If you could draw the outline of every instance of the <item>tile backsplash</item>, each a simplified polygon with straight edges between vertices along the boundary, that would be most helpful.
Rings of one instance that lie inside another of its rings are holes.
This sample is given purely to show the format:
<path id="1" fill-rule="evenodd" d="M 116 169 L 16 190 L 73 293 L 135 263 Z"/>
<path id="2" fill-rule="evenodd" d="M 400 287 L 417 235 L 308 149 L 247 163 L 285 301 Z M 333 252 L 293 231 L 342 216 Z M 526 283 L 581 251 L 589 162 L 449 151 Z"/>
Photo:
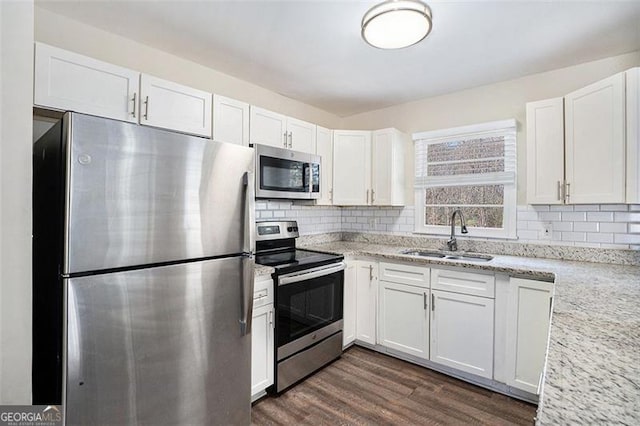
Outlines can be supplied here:
<path id="1" fill-rule="evenodd" d="M 556 205 L 517 206 L 517 233 L 519 242 L 538 244 L 640 250 L 640 205 L 578 205 L 572 206 Z M 280 219 L 293 219 L 298 221 L 302 235 L 307 235 L 334 232 L 351 232 L 387 234 L 408 236 L 421 234 L 414 234 L 414 207 L 339 207 L 306 205 L 284 200 L 278 201 L 257 200 L 256 205 L 257 220 Z M 545 228 L 550 228 L 550 234 L 545 233 Z"/>

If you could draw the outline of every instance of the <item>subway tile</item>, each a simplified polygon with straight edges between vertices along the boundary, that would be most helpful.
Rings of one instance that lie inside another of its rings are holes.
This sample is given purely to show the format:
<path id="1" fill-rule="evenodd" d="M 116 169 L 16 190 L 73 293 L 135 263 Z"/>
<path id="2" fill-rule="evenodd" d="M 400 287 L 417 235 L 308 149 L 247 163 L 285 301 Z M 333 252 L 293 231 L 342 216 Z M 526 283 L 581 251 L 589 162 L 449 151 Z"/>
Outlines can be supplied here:
<path id="1" fill-rule="evenodd" d="M 354 223 L 358 220 L 357 219 L 356 217 L 347 217 L 343 219 L 346 219 L 346 223 Z"/>
<path id="2" fill-rule="evenodd" d="M 379 220 L 381 224 L 393 224 L 394 222 L 394 218 L 390 217 L 380 217 Z"/>
<path id="3" fill-rule="evenodd" d="M 628 232 L 634 234 L 640 234 L 640 223 L 629 223 L 628 226 Z"/>
<path id="4" fill-rule="evenodd" d="M 632 250 L 640 250 L 640 245 L 630 245 L 629 249 L 630 248 Z"/>
<path id="5" fill-rule="evenodd" d="M 611 212 L 587 212 L 587 220 L 589 221 L 602 222 L 612 222 L 613 220 L 613 213 Z"/>
<path id="6" fill-rule="evenodd" d="M 550 206 L 548 205 L 531 205 L 530 208 L 532 211 L 539 212 L 546 212 L 550 210 Z"/>
<path id="7" fill-rule="evenodd" d="M 587 233 L 587 242 L 604 243 L 613 243 L 614 241 L 613 234 L 611 233 L 606 233 L 601 232 L 597 233 Z"/>
<path id="8" fill-rule="evenodd" d="M 265 211 L 261 211 L 260 214 L 260 218 L 272 218 L 273 216 L 273 212 L 269 210 Z"/>
<path id="9" fill-rule="evenodd" d="M 377 210 L 376 212 L 375 210 L 374 216 L 379 217 L 387 216 L 387 212 L 384 210 Z"/>
<path id="10" fill-rule="evenodd" d="M 537 240 L 539 239 L 539 235 L 538 231 L 534 230 L 518 230 L 517 233 L 518 238 L 521 239 L 533 240 Z"/>
<path id="11" fill-rule="evenodd" d="M 601 244 L 601 248 L 612 249 L 629 249 L 630 247 L 629 245 L 625 244 Z"/>
<path id="12" fill-rule="evenodd" d="M 265 202 L 256 202 L 255 205 L 255 209 L 258 210 L 266 210 L 267 208 L 267 203 Z"/>
<path id="13" fill-rule="evenodd" d="M 412 225 L 399 225 L 399 226 L 400 231 L 409 232 L 413 232 L 414 230 L 414 226 Z"/>
<path id="14" fill-rule="evenodd" d="M 539 213 L 539 220 L 544 221 L 560 221 L 561 219 L 561 213 L 559 212 L 541 212 L 543 213 Z"/>
<path id="15" fill-rule="evenodd" d="M 357 218 L 356 222 L 362 224 L 367 224 L 368 226 L 369 220 L 369 219 L 370 218 L 362 216 L 364 217 L 357 217 Z"/>
<path id="16" fill-rule="evenodd" d="M 529 221 L 521 220 L 517 220 L 517 224 L 516 228 L 519 230 L 521 229 L 525 230 L 528 229 Z"/>
<path id="17" fill-rule="evenodd" d="M 563 221 L 585 221 L 586 219 L 586 213 L 584 212 L 562 212 L 561 216 Z"/>
<path id="18" fill-rule="evenodd" d="M 640 234 L 614 234 L 614 243 L 629 244 L 640 244 Z"/>
<path id="19" fill-rule="evenodd" d="M 629 210 L 632 211 L 640 211 L 640 204 L 633 204 L 629 205 Z"/>
<path id="20" fill-rule="evenodd" d="M 549 209 L 551 211 L 570 212 L 574 211 L 574 207 L 570 205 L 551 205 Z"/>
<path id="21" fill-rule="evenodd" d="M 573 224 L 573 231 L 580 232 L 598 232 L 598 223 L 596 222 L 576 222 L 574 223 Z"/>
<path id="22" fill-rule="evenodd" d="M 603 211 L 607 211 L 624 212 L 628 211 L 628 206 L 624 204 L 607 204 L 605 205 L 601 205 L 600 210 Z"/>
<path id="23" fill-rule="evenodd" d="M 578 229 L 574 229 L 574 224 L 571 222 L 552 222 L 552 230 L 553 232 L 560 231 L 565 231 L 563 232 L 572 231 L 579 231 Z M 543 224 L 540 224 L 540 230 L 543 230 Z"/>
<path id="24" fill-rule="evenodd" d="M 601 210 L 599 205 L 574 205 L 574 211 L 580 212 L 597 211 Z"/>
<path id="25" fill-rule="evenodd" d="M 526 211 L 528 212 L 518 212 L 517 215 L 517 220 L 528 221 L 534 221 L 538 220 L 538 214 L 535 212 L 530 212 Z M 559 217 L 559 212 L 558 215 Z"/>
<path id="26" fill-rule="evenodd" d="M 626 233 L 627 231 L 627 223 L 618 223 L 606 222 L 602 222 L 599 224 L 599 228 L 600 232 L 617 233 Z"/>
<path id="27" fill-rule="evenodd" d="M 284 218 L 285 216 L 285 212 L 281 210 L 277 210 L 273 211 L 273 217 L 276 218 Z"/>
<path id="28" fill-rule="evenodd" d="M 586 233 L 582 232 L 562 232 L 562 236 L 561 237 L 563 241 L 570 241 L 577 242 L 586 241 Z"/>
<path id="29" fill-rule="evenodd" d="M 626 212 L 615 212 L 614 214 L 614 218 L 615 222 L 640 222 L 640 212 L 632 212 L 634 213 Z"/>

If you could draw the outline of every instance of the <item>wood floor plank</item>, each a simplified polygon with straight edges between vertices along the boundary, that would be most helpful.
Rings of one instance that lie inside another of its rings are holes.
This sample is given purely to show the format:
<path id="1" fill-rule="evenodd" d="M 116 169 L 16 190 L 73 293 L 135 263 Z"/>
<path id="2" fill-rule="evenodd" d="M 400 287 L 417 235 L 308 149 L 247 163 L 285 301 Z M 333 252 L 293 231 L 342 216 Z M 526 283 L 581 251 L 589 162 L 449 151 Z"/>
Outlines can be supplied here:
<path id="1" fill-rule="evenodd" d="M 252 409 L 252 424 L 273 426 L 288 425 L 433 425 L 462 424 L 497 425 L 532 425 L 536 407 L 467 383 L 431 370 L 360 347 L 353 347 L 345 352 L 341 358 L 287 391 L 279 397 L 267 397 L 255 404 Z"/>

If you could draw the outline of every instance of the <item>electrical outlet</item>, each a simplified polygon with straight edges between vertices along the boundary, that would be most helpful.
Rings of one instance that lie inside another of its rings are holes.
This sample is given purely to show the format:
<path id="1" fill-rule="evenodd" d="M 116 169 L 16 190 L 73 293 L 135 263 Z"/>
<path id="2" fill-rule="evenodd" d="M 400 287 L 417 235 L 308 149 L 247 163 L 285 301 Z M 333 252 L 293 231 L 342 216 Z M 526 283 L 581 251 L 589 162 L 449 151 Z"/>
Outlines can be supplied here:
<path id="1" fill-rule="evenodd" d="M 541 239 L 546 240 L 551 240 L 553 231 L 551 222 L 544 222 L 542 225 Z"/>

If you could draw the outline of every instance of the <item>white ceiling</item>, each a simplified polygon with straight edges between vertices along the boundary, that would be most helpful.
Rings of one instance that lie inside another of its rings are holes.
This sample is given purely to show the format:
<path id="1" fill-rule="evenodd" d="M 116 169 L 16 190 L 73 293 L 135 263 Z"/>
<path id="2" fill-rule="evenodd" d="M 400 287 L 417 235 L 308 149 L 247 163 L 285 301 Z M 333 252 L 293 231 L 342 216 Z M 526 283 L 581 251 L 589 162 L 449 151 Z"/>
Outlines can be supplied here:
<path id="1" fill-rule="evenodd" d="M 640 1 L 430 1 L 434 25 L 432 33 L 418 45 L 398 51 L 382 51 L 369 46 L 360 38 L 360 22 L 364 13 L 378 1 L 329 0 L 201 1 L 177 0 L 153 2 L 147 1 L 62 1 L 40 0 L 38 6 L 202 64 L 336 114 L 344 116 L 423 98 L 576 64 L 640 49 Z"/>

